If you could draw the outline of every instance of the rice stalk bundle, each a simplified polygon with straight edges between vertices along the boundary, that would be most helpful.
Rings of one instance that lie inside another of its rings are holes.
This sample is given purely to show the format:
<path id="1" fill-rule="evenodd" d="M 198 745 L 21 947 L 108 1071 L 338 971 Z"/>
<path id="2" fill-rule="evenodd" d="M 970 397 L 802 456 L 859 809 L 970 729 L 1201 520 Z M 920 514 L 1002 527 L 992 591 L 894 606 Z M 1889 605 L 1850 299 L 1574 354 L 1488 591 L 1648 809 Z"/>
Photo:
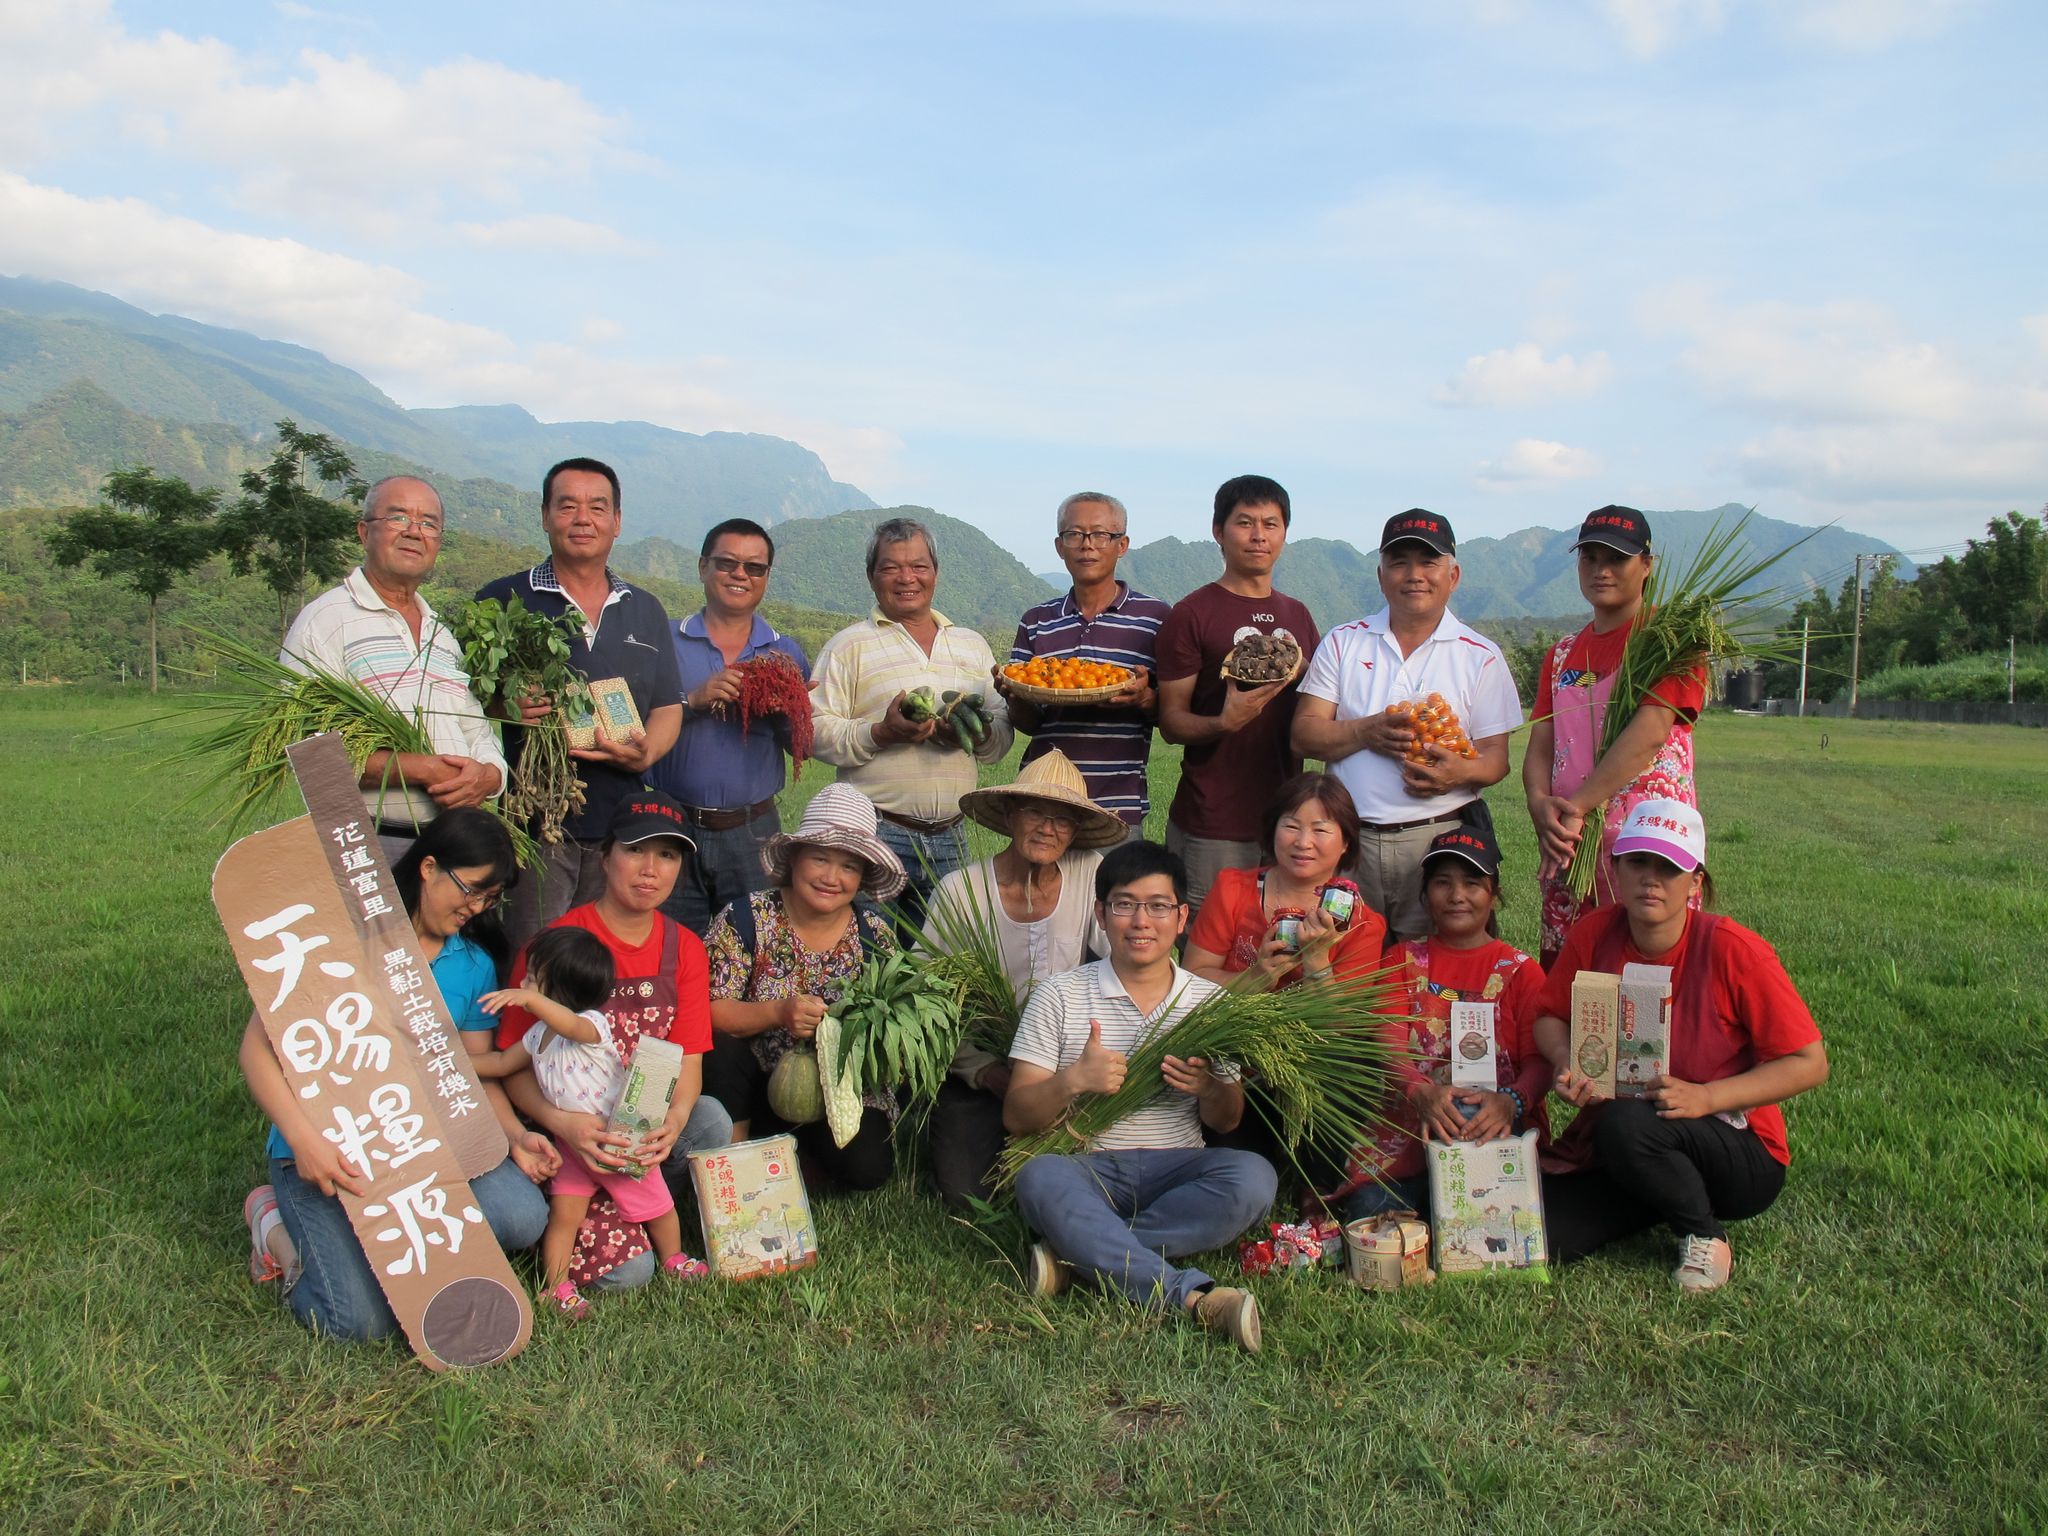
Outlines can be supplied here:
<path id="1" fill-rule="evenodd" d="M 1201 1002 L 1168 1031 L 1150 1036 L 1128 1055 L 1126 1079 L 1115 1093 L 1083 1096 L 1057 1123 L 1033 1135 L 1013 1138 L 1003 1154 L 998 1175 L 1006 1185 L 1033 1155 L 1089 1151 L 1103 1132 L 1169 1090 L 1162 1081 L 1161 1066 L 1166 1055 L 1235 1064 L 1265 1092 L 1246 1096 L 1247 1106 L 1266 1120 L 1291 1159 L 1301 1147 L 1348 1150 L 1385 1122 L 1401 1052 L 1388 1042 L 1391 1023 L 1407 1016 L 1396 978 L 1378 972 L 1366 977 L 1307 982 L 1279 992 L 1247 993 L 1224 988 Z"/>
<path id="2" fill-rule="evenodd" d="M 1007 1058 L 1030 986 L 1027 981 L 1021 993 L 1005 971 L 995 915 L 987 902 L 972 865 L 959 882 L 945 884 L 942 894 L 935 894 L 927 910 L 922 946 L 930 957 L 925 968 L 958 991 L 961 1043 Z"/>
<path id="3" fill-rule="evenodd" d="M 1746 553 L 1741 536 L 1753 513 L 1747 512 L 1725 528 L 1717 521 L 1687 565 L 1674 573 L 1662 561 L 1655 565 L 1645 588 L 1641 617 L 1627 636 L 1608 701 L 1598 750 L 1601 757 L 1611 750 L 1642 704 L 1662 701 L 1655 690 L 1670 676 L 1738 660 L 1779 661 L 1797 653 L 1797 644 L 1769 632 L 1766 610 L 1789 606 L 1788 594 L 1777 590 L 1737 595 L 1820 529 L 1765 557 Z M 1588 811 L 1565 878 L 1573 898 L 1584 902 L 1592 894 L 1599 865 L 1607 808 L 1604 802 Z"/>

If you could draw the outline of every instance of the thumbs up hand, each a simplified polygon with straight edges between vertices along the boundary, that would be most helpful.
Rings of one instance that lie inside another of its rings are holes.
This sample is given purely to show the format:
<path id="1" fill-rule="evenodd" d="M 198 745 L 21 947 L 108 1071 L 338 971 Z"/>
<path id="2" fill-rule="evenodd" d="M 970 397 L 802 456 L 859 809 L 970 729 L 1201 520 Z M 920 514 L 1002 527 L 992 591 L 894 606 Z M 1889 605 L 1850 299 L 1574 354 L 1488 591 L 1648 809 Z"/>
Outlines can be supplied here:
<path id="1" fill-rule="evenodd" d="M 1127 1057 L 1103 1045 L 1099 1021 L 1091 1019 L 1088 1038 L 1079 1057 L 1067 1070 L 1068 1084 L 1075 1093 L 1113 1093 L 1123 1084 L 1127 1071 Z"/>

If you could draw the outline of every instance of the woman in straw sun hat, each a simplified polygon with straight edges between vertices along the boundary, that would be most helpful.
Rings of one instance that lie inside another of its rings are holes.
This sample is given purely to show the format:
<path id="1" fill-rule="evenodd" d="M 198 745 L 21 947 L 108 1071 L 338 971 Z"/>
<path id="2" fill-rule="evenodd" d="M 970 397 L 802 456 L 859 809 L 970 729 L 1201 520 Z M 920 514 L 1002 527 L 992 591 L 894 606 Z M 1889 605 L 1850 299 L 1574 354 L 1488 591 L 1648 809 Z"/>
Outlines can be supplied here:
<path id="1" fill-rule="evenodd" d="M 1026 764 L 1012 784 L 974 789 L 960 799 L 964 816 L 1009 839 L 997 854 L 944 876 L 935 891 L 925 929 L 925 948 L 942 955 L 963 946 L 974 929 L 993 941 L 1019 1006 L 1035 981 L 1076 967 L 1105 949 L 1094 919 L 1093 884 L 1101 849 L 1124 840 L 1129 828 L 1118 816 L 1088 798 L 1084 777 L 1070 759 L 1055 749 Z M 962 1045 L 933 1111 L 932 1164 L 941 1195 L 951 1206 L 989 1197 L 988 1175 L 1003 1144 L 1002 1099 L 1008 1080 L 1008 1061 L 970 1045 Z"/>
<path id="2" fill-rule="evenodd" d="M 847 784 L 825 785 L 809 803 L 796 830 L 769 838 L 761 856 L 774 887 L 734 902 L 714 917 L 707 931 L 714 1048 L 706 1063 L 706 1090 L 732 1113 L 736 1141 L 785 1129 L 766 1104 L 767 1078 L 785 1053 L 814 1036 L 818 1024 L 872 955 L 896 948 L 890 925 L 871 904 L 898 895 L 907 879 L 898 858 L 876 835 L 876 811 L 868 797 Z M 867 1096 L 860 1131 L 844 1148 L 837 1146 L 821 1121 L 795 1130 L 802 1151 L 840 1183 L 859 1190 L 880 1187 L 892 1172 L 891 1129 L 899 1108 L 887 1091 Z"/>

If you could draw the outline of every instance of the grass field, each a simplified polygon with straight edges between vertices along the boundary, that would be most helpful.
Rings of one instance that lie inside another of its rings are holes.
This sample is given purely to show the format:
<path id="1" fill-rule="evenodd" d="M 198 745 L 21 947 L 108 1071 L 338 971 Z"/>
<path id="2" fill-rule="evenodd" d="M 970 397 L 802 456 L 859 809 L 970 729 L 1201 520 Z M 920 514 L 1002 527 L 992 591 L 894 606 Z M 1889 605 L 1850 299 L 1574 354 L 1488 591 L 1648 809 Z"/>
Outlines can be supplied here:
<path id="1" fill-rule="evenodd" d="M 81 739 L 149 711 L 131 702 L 9 692 L 0 699 L 0 1521 L 19 1531 L 1004 1531 L 2043 1530 L 2048 1518 L 2048 1033 L 2041 995 L 2048 930 L 2048 737 L 2020 730 L 1714 718 L 1700 731 L 1701 776 L 1723 909 L 1774 939 L 1828 1035 L 1834 1078 L 1789 1111 L 1795 1168 L 1778 1207 L 1735 1231 L 1736 1284 L 1688 1302 L 1668 1283 L 1668 1244 L 1644 1238 L 1570 1271 L 1549 1288 L 1448 1284 L 1391 1297 L 1352 1292 L 1334 1275 L 1260 1283 L 1267 1351 L 1256 1360 L 1098 1299 L 1027 1303 L 1005 1256 L 904 1178 L 873 1196 L 817 1201 L 825 1262 L 788 1282 L 631 1295 L 571 1331 L 545 1324 L 519 1360 L 463 1379 L 430 1377 L 397 1346 L 345 1347 L 313 1340 L 245 1279 L 241 1197 L 258 1176 L 260 1126 L 232 1060 L 247 1005 L 206 891 L 220 836 L 174 809 L 187 788 L 155 767 L 173 738 L 163 730 Z M 1499 802 L 1513 880 L 1508 936 L 1532 943 L 1531 842 L 1513 796 Z"/>

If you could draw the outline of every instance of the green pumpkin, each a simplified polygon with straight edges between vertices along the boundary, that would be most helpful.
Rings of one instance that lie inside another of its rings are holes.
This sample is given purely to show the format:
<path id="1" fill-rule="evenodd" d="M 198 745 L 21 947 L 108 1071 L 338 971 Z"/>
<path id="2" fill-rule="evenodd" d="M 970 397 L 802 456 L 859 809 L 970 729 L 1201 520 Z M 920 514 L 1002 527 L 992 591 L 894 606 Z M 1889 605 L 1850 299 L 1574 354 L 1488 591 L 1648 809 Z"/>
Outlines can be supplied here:
<path id="1" fill-rule="evenodd" d="M 782 1056 L 770 1076 L 766 1091 L 768 1107 L 782 1120 L 794 1127 L 823 1119 L 825 1111 L 822 1083 L 816 1051 L 809 1043 L 796 1045 Z"/>

